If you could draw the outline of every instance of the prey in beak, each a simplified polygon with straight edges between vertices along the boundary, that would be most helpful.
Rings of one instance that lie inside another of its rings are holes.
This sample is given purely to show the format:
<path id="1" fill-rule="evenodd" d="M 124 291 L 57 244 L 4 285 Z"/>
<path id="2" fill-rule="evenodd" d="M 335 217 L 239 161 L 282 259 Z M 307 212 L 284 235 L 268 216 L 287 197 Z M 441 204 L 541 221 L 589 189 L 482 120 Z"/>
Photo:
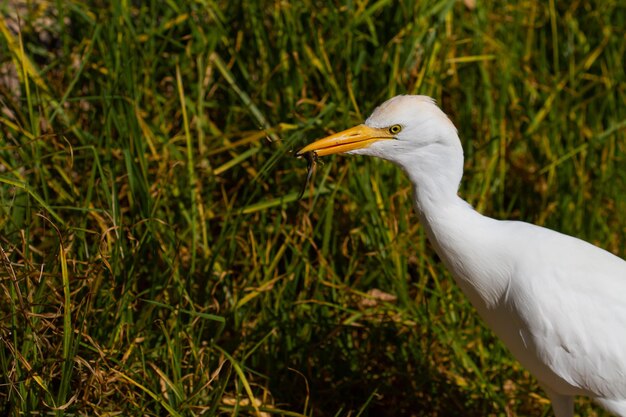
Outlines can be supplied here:
<path id="1" fill-rule="evenodd" d="M 304 147 L 296 153 L 296 158 L 305 157 L 308 162 L 308 171 L 305 184 L 298 198 L 302 198 L 312 176 L 318 157 L 339 153 L 347 152 L 352 150 L 364 148 L 369 146 L 376 141 L 387 139 L 394 139 L 394 134 L 388 129 L 370 127 L 366 125 L 362 124 L 316 141 Z"/>
<path id="2" fill-rule="evenodd" d="M 303 154 L 302 154 L 308 162 L 307 167 L 307 175 L 306 180 L 302 189 L 300 193 L 297 198 L 298 200 L 302 199 L 307 188 L 314 171 L 315 166 L 317 162 L 317 154 L 313 151 L 309 151 Z M 298 155 L 299 158 L 301 155 Z"/>

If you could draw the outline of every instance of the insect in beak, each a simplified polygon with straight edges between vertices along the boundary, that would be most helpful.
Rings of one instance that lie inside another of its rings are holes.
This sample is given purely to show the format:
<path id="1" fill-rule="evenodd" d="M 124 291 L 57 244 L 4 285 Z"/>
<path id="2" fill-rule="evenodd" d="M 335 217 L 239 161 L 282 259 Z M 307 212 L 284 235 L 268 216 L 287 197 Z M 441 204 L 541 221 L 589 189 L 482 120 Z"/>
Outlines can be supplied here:
<path id="1" fill-rule="evenodd" d="M 309 151 L 298 155 L 298 157 L 303 156 L 307 161 L 307 171 L 308 171 L 305 183 L 297 199 L 301 200 L 309 184 L 313 174 L 318 158 L 318 154 L 314 151 Z"/>

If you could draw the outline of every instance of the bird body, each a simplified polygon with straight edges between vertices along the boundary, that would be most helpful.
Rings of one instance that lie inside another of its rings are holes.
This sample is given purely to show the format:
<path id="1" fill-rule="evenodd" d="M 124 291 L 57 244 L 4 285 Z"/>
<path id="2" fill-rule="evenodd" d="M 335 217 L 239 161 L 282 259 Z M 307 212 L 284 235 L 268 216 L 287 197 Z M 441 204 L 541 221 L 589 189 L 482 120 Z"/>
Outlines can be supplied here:
<path id="1" fill-rule="evenodd" d="M 430 98 L 423 96 L 396 96 L 378 107 L 364 124 L 310 144 L 298 153 L 315 152 L 321 156 L 341 152 L 381 157 L 397 164 L 406 172 L 414 186 L 415 207 L 430 241 L 459 286 L 488 325 L 547 391 L 557 417 L 573 417 L 573 395 L 589 395 L 613 414 L 626 417 L 626 262 L 617 256 L 579 239 L 524 222 L 495 220 L 480 214 L 457 195 L 463 169 L 463 152 L 456 128 Z"/>
<path id="2" fill-rule="evenodd" d="M 624 398 L 626 407 L 626 303 L 626 264 L 620 258 L 578 239 L 522 222 L 498 221 L 483 216 L 459 203 L 457 208 L 444 209 L 434 220 L 422 220 L 431 241 L 457 283 L 489 326 L 505 343 L 522 364 L 545 385 L 559 393 L 567 395 L 587 395 L 606 398 Z M 602 329 L 612 330 L 602 334 Z"/>

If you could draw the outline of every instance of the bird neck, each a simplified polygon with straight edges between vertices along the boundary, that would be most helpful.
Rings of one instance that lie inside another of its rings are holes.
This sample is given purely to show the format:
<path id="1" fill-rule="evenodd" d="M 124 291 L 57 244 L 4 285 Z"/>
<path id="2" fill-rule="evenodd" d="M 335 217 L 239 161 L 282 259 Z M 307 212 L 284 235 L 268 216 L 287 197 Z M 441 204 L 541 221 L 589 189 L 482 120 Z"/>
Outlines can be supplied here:
<path id="1" fill-rule="evenodd" d="M 480 312 L 484 312 L 497 306 L 506 290 L 507 277 L 502 271 L 485 260 L 481 253 L 493 253 L 498 250 L 498 235 L 491 232 L 497 229 L 495 221 L 478 213 L 457 194 L 462 174 L 463 159 L 462 152 L 454 151 L 443 154 L 440 150 L 426 157 L 421 157 L 408 166 L 403 164 L 404 168 L 414 185 L 416 209 L 430 241 L 435 249 L 465 293 Z"/>
<path id="2" fill-rule="evenodd" d="M 497 308 L 505 298 L 509 279 L 507 272 L 511 269 L 499 255 L 503 243 L 498 233 L 497 221 L 477 212 L 455 193 L 449 193 L 438 190 L 415 186 L 415 204 L 420 220 L 433 247 L 463 291 L 483 317 L 487 317 L 487 311 Z M 492 258 L 502 259 L 502 264 L 490 262 Z"/>

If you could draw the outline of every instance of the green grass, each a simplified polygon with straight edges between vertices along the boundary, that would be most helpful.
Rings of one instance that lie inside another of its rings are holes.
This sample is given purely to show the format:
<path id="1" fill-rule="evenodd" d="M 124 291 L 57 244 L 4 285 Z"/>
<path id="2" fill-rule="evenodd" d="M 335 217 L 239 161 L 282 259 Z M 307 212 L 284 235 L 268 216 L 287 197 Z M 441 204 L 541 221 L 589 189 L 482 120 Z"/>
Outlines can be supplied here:
<path id="1" fill-rule="evenodd" d="M 398 169 L 385 162 L 356 157 L 334 157 L 323 161 L 303 201 L 295 201 L 306 175 L 306 163 L 292 157 L 293 151 L 316 138 L 361 122 L 377 104 L 398 93 L 419 93 L 434 96 L 458 127 L 466 152 L 466 172 L 460 193 L 479 210 L 494 217 L 532 221 L 585 239 L 625 257 L 626 207 L 626 9 L 620 1 L 477 2 L 475 9 L 456 1 L 253 1 L 244 3 L 216 0 L 183 1 L 11 1 L 0 3 L 0 412 L 7 415 L 117 415 L 492 416 L 552 415 L 543 392 L 478 318 L 434 254 L 411 208 L 409 183 Z M 577 401 L 578 415 L 605 415 L 586 399 Z"/>

